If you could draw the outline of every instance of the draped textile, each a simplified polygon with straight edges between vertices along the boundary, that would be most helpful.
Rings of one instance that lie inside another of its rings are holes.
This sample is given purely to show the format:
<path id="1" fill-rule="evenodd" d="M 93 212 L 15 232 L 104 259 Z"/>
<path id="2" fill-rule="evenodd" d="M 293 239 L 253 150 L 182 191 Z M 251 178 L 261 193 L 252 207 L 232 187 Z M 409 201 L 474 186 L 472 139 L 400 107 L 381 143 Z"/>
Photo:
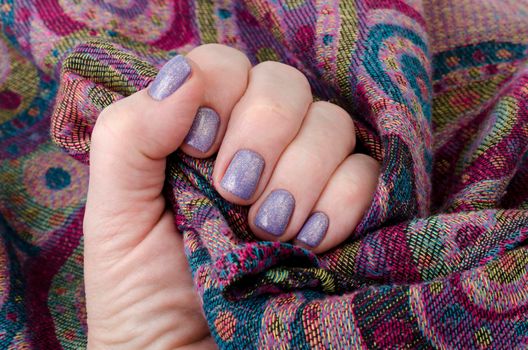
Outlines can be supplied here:
<path id="1" fill-rule="evenodd" d="M 0 348 L 76 349 L 86 346 L 86 320 L 82 271 L 82 221 L 86 194 L 91 131 L 100 111 L 110 103 L 146 87 L 162 64 L 176 53 L 185 53 L 200 44 L 218 42 L 244 51 L 254 63 L 273 59 L 296 67 L 306 74 L 316 97 L 339 104 L 355 117 L 360 152 L 370 154 L 383 164 L 372 206 L 347 242 L 319 257 L 293 245 L 257 241 L 246 223 L 247 209 L 225 202 L 210 185 L 214 159 L 196 160 L 178 153 L 170 157 L 166 194 L 185 242 L 186 252 L 212 335 L 221 349 L 454 348 L 496 349 L 528 347 L 528 251 L 525 245 L 528 233 L 528 1 L 524 0 L 196 0 L 101 1 L 53 0 L 0 0 Z"/>

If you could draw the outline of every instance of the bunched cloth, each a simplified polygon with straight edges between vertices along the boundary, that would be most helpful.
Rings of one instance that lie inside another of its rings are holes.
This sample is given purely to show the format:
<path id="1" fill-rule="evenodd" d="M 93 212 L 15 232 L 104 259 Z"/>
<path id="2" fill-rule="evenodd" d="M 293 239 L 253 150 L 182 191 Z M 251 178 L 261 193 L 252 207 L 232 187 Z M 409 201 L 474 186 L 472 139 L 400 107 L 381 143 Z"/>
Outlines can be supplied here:
<path id="1" fill-rule="evenodd" d="M 333 251 L 317 256 L 293 245 L 257 241 L 246 223 L 247 209 L 225 202 L 210 185 L 214 159 L 196 160 L 177 153 L 170 157 L 166 194 L 185 242 L 186 252 L 212 335 L 221 349 L 336 349 L 371 348 L 508 349 L 528 347 L 528 252 L 525 244 L 528 233 L 528 0 L 281 0 L 217 1 L 153 0 L 146 1 L 0 0 L 0 345 L 1 349 L 79 349 L 86 345 L 86 318 L 82 277 L 82 221 L 86 194 L 91 130 L 102 108 L 147 86 L 166 59 L 205 43 L 218 42 L 244 51 L 254 63 L 273 59 L 296 67 L 306 74 L 317 98 L 340 104 L 355 117 L 360 151 L 378 159 L 383 167 L 372 205 L 350 239 Z"/>

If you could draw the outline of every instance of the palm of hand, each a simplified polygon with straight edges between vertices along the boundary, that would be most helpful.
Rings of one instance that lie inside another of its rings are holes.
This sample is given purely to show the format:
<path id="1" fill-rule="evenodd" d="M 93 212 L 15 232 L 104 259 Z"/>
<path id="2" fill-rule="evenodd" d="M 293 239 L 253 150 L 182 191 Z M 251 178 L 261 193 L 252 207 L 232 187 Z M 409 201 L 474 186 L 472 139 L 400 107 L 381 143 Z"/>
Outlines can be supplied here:
<path id="1" fill-rule="evenodd" d="M 172 349 L 181 347 L 202 349 L 214 346 L 201 310 L 200 302 L 193 288 L 192 280 L 184 253 L 182 237 L 175 227 L 172 214 L 162 208 L 163 199 L 159 198 L 157 210 L 137 208 L 122 215 L 114 213 L 111 226 L 117 229 L 113 232 L 109 231 L 107 224 L 96 225 L 92 222 L 85 222 L 85 231 L 86 235 L 85 252 L 86 259 L 85 272 L 89 329 L 89 348 L 100 349 Z M 145 215 L 134 215 L 133 212 L 143 212 Z"/>

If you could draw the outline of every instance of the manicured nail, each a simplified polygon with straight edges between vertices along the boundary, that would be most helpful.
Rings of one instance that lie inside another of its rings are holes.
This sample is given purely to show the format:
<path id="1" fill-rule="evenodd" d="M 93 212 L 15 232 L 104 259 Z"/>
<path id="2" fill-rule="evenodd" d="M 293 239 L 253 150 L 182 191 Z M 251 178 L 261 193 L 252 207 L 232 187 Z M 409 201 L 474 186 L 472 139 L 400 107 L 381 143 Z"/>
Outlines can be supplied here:
<path id="1" fill-rule="evenodd" d="M 292 194 L 288 191 L 281 189 L 271 192 L 262 204 L 259 209 L 256 216 L 255 223 L 256 226 L 265 231 L 276 236 L 281 236 L 284 232 L 289 222 L 295 206 L 295 200 Z"/>
<path id="2" fill-rule="evenodd" d="M 167 62 L 160 70 L 155 79 L 149 87 L 148 91 L 151 97 L 156 100 L 162 100 L 173 93 L 184 83 L 191 72 L 191 67 L 183 55 L 177 55 Z"/>
<path id="3" fill-rule="evenodd" d="M 327 231 L 329 224 L 329 219 L 327 215 L 321 212 L 314 212 L 309 218 L 303 226 L 300 231 L 296 239 L 301 242 L 313 248 L 317 246 L 321 242 L 325 235 Z"/>
<path id="4" fill-rule="evenodd" d="M 218 114 L 212 109 L 203 107 L 198 110 L 190 130 L 185 139 L 185 143 L 204 153 L 209 150 L 215 141 L 220 121 Z"/>
<path id="5" fill-rule="evenodd" d="M 262 156 L 255 152 L 250 150 L 244 149 L 237 152 L 230 163 L 220 184 L 227 191 L 245 200 L 250 199 L 256 190 L 259 180 L 265 165 L 265 162 Z"/>

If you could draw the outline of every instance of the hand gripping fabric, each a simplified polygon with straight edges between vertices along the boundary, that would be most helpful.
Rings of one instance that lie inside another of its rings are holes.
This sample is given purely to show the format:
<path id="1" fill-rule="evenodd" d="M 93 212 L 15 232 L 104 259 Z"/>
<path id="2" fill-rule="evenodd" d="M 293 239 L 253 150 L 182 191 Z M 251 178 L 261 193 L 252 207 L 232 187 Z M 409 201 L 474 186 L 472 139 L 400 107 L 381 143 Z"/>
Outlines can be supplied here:
<path id="1" fill-rule="evenodd" d="M 243 50 L 254 63 L 274 59 L 297 67 L 307 75 L 317 97 L 340 104 L 356 118 L 360 150 L 381 160 L 382 170 L 373 203 L 349 241 L 320 257 L 292 245 L 256 241 L 246 224 L 247 209 L 225 202 L 210 185 L 214 159 L 196 160 L 176 152 L 169 160 L 166 196 L 174 208 L 177 225 L 184 236 L 187 255 L 210 329 L 220 349 L 470 348 L 474 349 L 528 348 L 528 252 L 525 247 L 528 231 L 528 71 L 528 5 L 525 1 L 471 0 L 388 1 L 384 0 L 333 1 L 158 1 L 132 2 L 127 9 L 99 3 L 61 5 L 57 0 L 5 2 L 0 12 L 4 34 L 0 46 L 7 69 L 0 65 L 0 137 L 2 206 L 0 258 L 9 262 L 0 273 L 6 297 L 0 297 L 1 327 L 5 329 L 0 345 L 23 344 L 72 348 L 84 345 L 86 329 L 82 295 L 82 266 L 81 225 L 91 130 L 102 108 L 149 85 L 162 63 L 177 52 L 184 53 L 201 43 L 218 42 Z M 74 158 L 63 157 L 43 134 L 52 113 L 51 138 Z M 106 21 L 109 12 L 116 18 Z"/>

